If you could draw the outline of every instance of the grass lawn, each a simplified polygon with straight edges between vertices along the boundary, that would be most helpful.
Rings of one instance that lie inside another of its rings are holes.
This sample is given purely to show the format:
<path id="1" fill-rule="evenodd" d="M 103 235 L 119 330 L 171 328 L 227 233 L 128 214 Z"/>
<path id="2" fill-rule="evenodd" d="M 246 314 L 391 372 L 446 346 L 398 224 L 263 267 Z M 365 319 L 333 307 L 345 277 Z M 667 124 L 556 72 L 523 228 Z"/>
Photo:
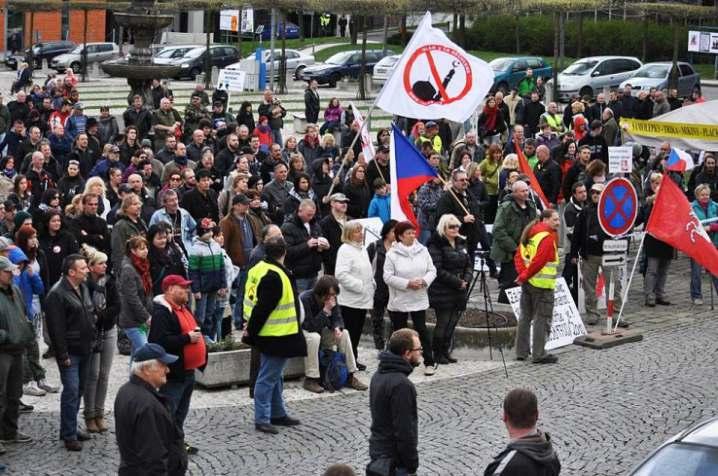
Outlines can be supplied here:
<path id="1" fill-rule="evenodd" d="M 329 43 L 334 43 L 341 40 L 332 36 L 325 37 L 305 38 L 304 40 L 296 39 L 286 39 L 286 48 L 291 49 L 299 49 L 309 47 L 313 45 L 317 45 Z M 243 58 L 254 52 L 259 45 L 259 41 L 251 41 L 243 39 L 241 47 L 242 55 Z M 275 49 L 281 49 L 281 39 L 275 39 Z M 261 46 L 268 49 L 270 45 L 270 40 L 262 41 Z"/>

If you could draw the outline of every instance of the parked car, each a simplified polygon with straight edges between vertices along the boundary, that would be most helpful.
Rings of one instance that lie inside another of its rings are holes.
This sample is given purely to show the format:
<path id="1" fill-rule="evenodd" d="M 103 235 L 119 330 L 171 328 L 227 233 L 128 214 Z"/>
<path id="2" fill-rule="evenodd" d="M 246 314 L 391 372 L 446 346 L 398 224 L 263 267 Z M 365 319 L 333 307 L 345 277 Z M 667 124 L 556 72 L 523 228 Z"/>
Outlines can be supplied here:
<path id="1" fill-rule="evenodd" d="M 167 46 L 159 50 L 153 57 L 153 62 L 156 64 L 160 64 L 165 65 L 170 63 L 176 59 L 181 58 L 191 50 L 202 46 L 198 45 L 178 45 L 176 46 Z"/>
<path id="2" fill-rule="evenodd" d="M 6 58 L 6 65 L 10 68 L 16 70 L 20 61 L 24 61 L 29 57 L 31 51 L 34 61 L 34 68 L 38 69 L 42 67 L 43 60 L 49 62 L 57 56 L 71 51 L 76 48 L 76 43 L 69 41 L 63 40 L 61 41 L 53 41 L 38 43 L 34 45 L 30 48 L 26 49 L 24 55 L 13 55 Z"/>
<path id="3" fill-rule="evenodd" d="M 698 476 L 718 474 L 718 416 L 691 426 L 669 439 L 642 461 L 629 475 L 633 476 Z"/>
<path id="4" fill-rule="evenodd" d="M 502 57 L 496 58 L 489 63 L 494 72 L 495 76 L 494 83 L 491 90 L 495 91 L 499 90 L 506 94 L 513 88 L 517 87 L 518 83 L 526 76 L 526 69 L 532 68 L 534 78 L 542 78 L 546 81 L 552 78 L 553 72 L 552 68 L 542 57 L 528 56 L 522 57 Z"/>
<path id="5" fill-rule="evenodd" d="M 672 62 L 655 62 L 644 64 L 631 78 L 621 83 L 620 88 L 630 83 L 632 87 L 632 95 L 637 95 L 643 90 L 650 90 L 651 88 L 664 89 L 668 88 L 670 74 L 672 69 Z M 700 76 L 689 63 L 682 62 L 678 62 L 678 97 L 686 97 L 690 95 L 696 86 L 700 86 Z"/>
<path id="6" fill-rule="evenodd" d="M 112 42 L 97 42 L 95 43 L 87 43 L 87 65 L 115 58 L 119 56 L 119 49 L 118 45 Z M 81 73 L 82 57 L 84 46 L 79 45 L 69 53 L 65 53 L 55 57 L 50 63 L 50 67 L 59 72 L 63 72 L 69 67 L 76 73 Z"/>
<path id="7" fill-rule="evenodd" d="M 181 70 L 177 79 L 188 78 L 194 78 L 204 71 L 206 54 L 207 48 L 203 46 L 191 49 L 182 57 L 172 59 L 169 64 L 180 66 Z M 240 54 L 236 47 L 225 45 L 212 45 L 209 52 L 210 56 L 210 67 L 215 66 L 219 68 L 223 68 L 240 60 Z"/>
<path id="8" fill-rule="evenodd" d="M 334 87 L 343 77 L 358 78 L 360 72 L 362 55 L 361 50 L 353 50 L 351 51 L 339 52 L 327 59 L 326 62 L 305 68 L 299 76 L 299 79 L 307 81 L 313 80 L 317 80 L 319 84 L 328 84 Z M 385 56 L 382 50 L 366 50 L 366 73 L 371 74 L 375 65 Z"/>
<path id="9" fill-rule="evenodd" d="M 402 55 L 391 55 L 383 58 L 375 65 L 373 70 L 372 81 L 377 84 L 382 84 L 387 81 L 398 63 Z"/>
<path id="10" fill-rule="evenodd" d="M 304 54 L 297 50 L 291 49 L 285 49 L 287 60 L 286 58 L 287 77 L 297 77 L 307 66 L 315 65 L 315 59 L 313 55 Z M 255 62 L 254 55 L 253 55 L 236 63 L 226 66 L 226 69 L 245 71 L 249 70 L 249 64 Z M 275 78 L 279 78 L 279 69 L 281 65 L 281 49 L 274 49 L 274 64 Z M 263 50 L 263 60 L 266 65 L 268 74 L 271 68 L 270 61 L 270 50 Z"/>
<path id="11" fill-rule="evenodd" d="M 299 28 L 296 24 L 289 22 L 286 23 L 286 27 L 282 22 L 277 22 L 277 27 L 275 39 L 283 37 L 281 33 L 283 25 L 285 28 L 285 39 L 298 39 L 300 36 Z M 269 23 L 263 25 L 263 28 L 260 34 L 262 40 L 270 40 L 271 32 L 271 27 Z"/>
<path id="12" fill-rule="evenodd" d="M 635 57 L 621 56 L 597 56 L 579 59 L 558 74 L 558 100 L 567 101 L 575 95 L 594 97 L 596 93 L 605 87 L 616 88 L 625 80 L 630 78 L 642 65 L 641 61 Z M 548 90 L 552 84 L 547 86 Z"/>

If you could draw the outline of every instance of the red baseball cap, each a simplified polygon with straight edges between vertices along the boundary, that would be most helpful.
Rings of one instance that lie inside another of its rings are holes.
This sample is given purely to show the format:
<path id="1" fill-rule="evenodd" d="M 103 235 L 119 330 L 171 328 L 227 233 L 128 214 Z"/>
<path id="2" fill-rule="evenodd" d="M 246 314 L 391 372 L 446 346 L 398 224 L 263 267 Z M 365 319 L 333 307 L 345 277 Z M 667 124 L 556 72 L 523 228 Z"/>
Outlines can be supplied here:
<path id="1" fill-rule="evenodd" d="M 174 274 L 167 276 L 163 279 L 161 285 L 163 293 L 171 286 L 175 285 L 185 287 L 189 286 L 193 282 L 186 279 L 179 275 Z"/>

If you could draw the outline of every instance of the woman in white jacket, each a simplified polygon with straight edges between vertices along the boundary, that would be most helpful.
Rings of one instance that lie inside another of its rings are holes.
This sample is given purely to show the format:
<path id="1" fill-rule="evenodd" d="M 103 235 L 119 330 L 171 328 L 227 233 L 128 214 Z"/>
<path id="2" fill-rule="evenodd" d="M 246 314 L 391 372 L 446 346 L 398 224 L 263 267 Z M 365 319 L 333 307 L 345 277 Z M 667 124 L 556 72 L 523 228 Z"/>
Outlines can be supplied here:
<path id="1" fill-rule="evenodd" d="M 426 326 L 425 310 L 429 307 L 428 288 L 436 277 L 436 270 L 427 248 L 416 240 L 416 227 L 410 222 L 404 221 L 397 224 L 395 228 L 395 236 L 397 241 L 387 253 L 384 265 L 384 279 L 389 289 L 389 301 L 387 306 L 394 331 L 407 327 L 408 318 L 412 319 L 414 329 L 418 332 L 422 346 L 425 369 L 425 375 L 433 375 L 435 371 L 435 365 L 432 349 L 432 338 Z"/>
<path id="2" fill-rule="evenodd" d="M 363 247 L 363 227 L 359 221 L 351 220 L 344 226 L 341 239 L 343 243 L 338 250 L 335 271 L 335 276 L 339 284 L 340 292 L 337 298 L 346 329 L 350 335 L 353 350 L 359 370 L 365 370 L 366 366 L 359 363 L 358 347 L 367 311 L 373 307 L 373 298 L 376 287 L 373 276 L 372 265 L 367 252 Z"/>

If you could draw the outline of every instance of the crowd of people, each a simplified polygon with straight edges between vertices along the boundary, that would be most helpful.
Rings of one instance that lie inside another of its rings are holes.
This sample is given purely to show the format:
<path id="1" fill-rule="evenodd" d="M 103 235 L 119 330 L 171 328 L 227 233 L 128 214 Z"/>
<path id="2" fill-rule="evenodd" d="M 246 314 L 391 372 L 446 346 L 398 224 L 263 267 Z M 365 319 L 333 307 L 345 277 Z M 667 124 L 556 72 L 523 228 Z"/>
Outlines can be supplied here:
<path id="1" fill-rule="evenodd" d="M 629 87 L 592 98 L 574 98 L 562 113 L 555 102 L 544 106 L 541 86 L 528 77 L 518 92 L 489 94 L 479 114 L 476 129 L 447 122 L 394 118 L 441 177 L 423 184 L 412 197 L 418 223 L 392 221 L 389 203 L 389 130 L 377 131 L 375 155 L 368 161 L 357 138 L 361 126 L 336 98 L 330 99 L 319 127 L 320 99 L 316 82 L 310 82 L 305 97 L 307 127 L 302 136 L 284 136 L 285 107 L 271 91 L 265 91 L 258 105 L 243 101 L 236 116 L 228 113 L 227 93 L 217 89 L 211 96 L 198 84 L 181 113 L 170 89 L 156 79 L 147 97 L 135 95 L 119 121 L 105 105 L 97 118 L 85 115 L 74 75 L 19 90 L 7 105 L 0 104 L 0 271 L 16 272 L 11 283 L 2 283 L 1 303 L 21 317 L 0 349 L 0 357 L 9 359 L 0 369 L 5 415 L 17 423 L 17 412 L 33 410 L 19 400 L 22 393 L 40 396 L 60 389 L 46 381 L 37 341 L 43 337 L 49 348 L 44 357 L 57 359 L 62 381 L 61 436 L 68 450 L 80 450 L 88 435 L 76 425 L 80 401 L 84 399 L 85 428 L 90 433 L 107 431 L 104 411 L 108 377 L 115 349 L 134 356 L 150 342 L 177 356 L 161 389 L 181 430 L 189 407 L 195 370 L 206 365 L 206 345 L 225 338 L 232 324 L 255 349 L 253 380 L 257 430 L 277 434 L 276 426 L 296 424 L 281 405 L 281 371 L 288 356 L 306 357 L 304 389 L 318 393 L 325 391 L 319 370 L 319 350 L 336 347 L 345 355 L 351 388 L 366 390 L 358 340 L 369 312 L 376 349 L 386 349 L 384 316 L 387 310 L 393 332 L 407 327 L 409 319 L 418 334 L 424 374 L 433 375 L 440 366 L 457 362 L 451 352 L 454 332 L 465 307 L 479 257 L 502 288 L 498 301 L 508 302 L 504 290 L 529 280 L 536 271 L 520 258 L 540 217 L 545 223 L 536 233 L 555 234 L 561 226 L 567 231 L 569 247 L 563 273 L 576 296 L 579 258 L 586 292 L 586 324 L 598 322 L 594 289 L 605 235 L 597 224 L 596 202 L 608 174 L 608 147 L 621 143 L 619 122 L 622 117 L 643 118 L 702 101 L 699 90 L 682 103 L 673 91 L 642 91 L 636 99 Z M 718 216 L 716 157 L 707 150 L 690 176 L 664 170 L 670 143 L 656 150 L 634 144 L 633 180 L 643 202 L 639 221 L 645 222 L 663 176 L 677 181 L 687 192 L 698 215 L 707 219 Z M 670 305 L 664 282 L 674 250 L 658 240 L 646 238 L 645 305 Z M 691 294 L 694 304 L 701 304 L 701 267 L 693 262 Z M 381 236 L 368 240 L 361 219 L 376 217 L 382 221 Z M 538 183 L 521 172 L 517 153 L 525 155 Z M 16 428 L 3 428 L 10 441 L 28 441 Z M 158 370 L 134 361 L 133 375 Z M 551 364 L 555 357 L 537 353 L 532 361 Z M 718 245 L 718 222 L 705 227 Z M 534 193 L 539 186 L 549 203 L 544 207 Z M 527 341 L 522 341 L 516 357 L 527 357 Z M 434 332 L 427 326 L 428 310 L 433 309 Z"/>

